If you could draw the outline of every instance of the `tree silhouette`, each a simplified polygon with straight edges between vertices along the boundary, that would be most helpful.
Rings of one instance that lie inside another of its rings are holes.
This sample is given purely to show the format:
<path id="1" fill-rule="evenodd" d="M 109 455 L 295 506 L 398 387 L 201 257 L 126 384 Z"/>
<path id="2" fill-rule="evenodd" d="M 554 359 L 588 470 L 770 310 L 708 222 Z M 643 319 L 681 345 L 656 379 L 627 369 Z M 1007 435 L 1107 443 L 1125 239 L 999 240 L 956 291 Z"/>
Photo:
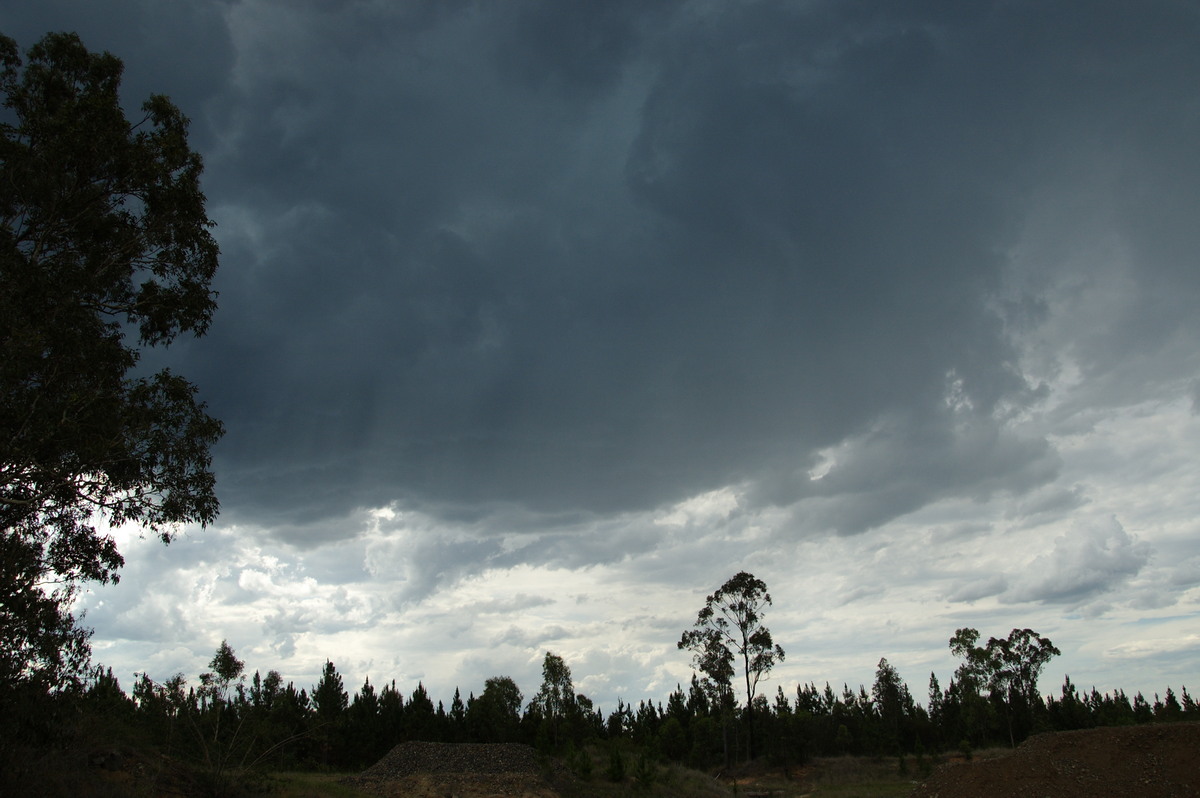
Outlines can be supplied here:
<path id="1" fill-rule="evenodd" d="M 14 40 L 0 35 L 0 93 L 6 112 L 0 126 L 0 352 L 0 577 L 0 649 L 0 689 L 22 680 L 54 689 L 75 676 L 88 660 L 87 634 L 73 632 L 69 608 L 79 581 L 115 581 L 123 560 L 111 535 L 97 529 L 96 515 L 115 526 L 134 521 L 169 542 L 179 523 L 211 523 L 218 511 L 209 450 L 223 432 L 221 424 L 208 416 L 191 383 L 167 370 L 131 377 L 143 348 L 168 344 L 181 333 L 204 334 L 216 306 L 211 284 L 219 258 L 199 183 L 202 161 L 187 145 L 188 120 L 165 96 L 153 95 L 143 104 L 144 118 L 130 123 L 117 96 L 123 65 L 114 55 L 89 53 L 75 34 L 55 33 L 29 48 L 23 63 Z"/>
<path id="2" fill-rule="evenodd" d="M 754 757 L 754 740 L 752 706 L 758 683 L 785 655 L 783 649 L 774 643 L 770 631 L 762 622 L 762 613 L 773 602 L 763 581 L 746 572 L 739 572 L 706 599 L 705 605 L 699 612 L 693 629 L 684 631 L 677 648 L 692 650 L 694 666 L 708 677 L 717 687 L 731 691 L 734 658 L 740 658 L 745 682 L 747 716 L 750 721 L 750 756 Z"/>

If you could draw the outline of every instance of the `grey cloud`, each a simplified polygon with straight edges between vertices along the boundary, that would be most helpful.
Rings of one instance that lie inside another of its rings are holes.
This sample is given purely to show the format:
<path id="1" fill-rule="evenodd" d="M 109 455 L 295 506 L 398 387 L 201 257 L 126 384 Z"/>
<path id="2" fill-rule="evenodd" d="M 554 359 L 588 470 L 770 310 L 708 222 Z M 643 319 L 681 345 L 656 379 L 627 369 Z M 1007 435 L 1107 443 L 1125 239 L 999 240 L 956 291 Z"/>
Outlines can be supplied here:
<path id="1" fill-rule="evenodd" d="M 578 568 L 593 564 L 613 563 L 652 551 L 660 542 L 661 532 L 642 521 L 620 519 L 616 521 L 598 522 L 548 535 L 531 538 L 527 543 L 505 558 L 513 564 L 520 562 L 564 568 Z"/>
<path id="2" fill-rule="evenodd" d="M 1045 523 L 1063 518 L 1089 501 L 1080 485 L 1067 486 L 1053 485 L 1041 489 L 1030 491 L 1023 500 L 1016 502 L 1008 514 L 1010 518 L 1018 519 L 1026 523 Z"/>
<path id="3" fill-rule="evenodd" d="M 495 51 L 496 62 L 501 70 L 538 88 L 547 87 L 571 96 L 586 96 L 609 87 L 620 78 L 620 70 L 625 61 L 634 55 L 647 26 L 669 17 L 669 8 L 680 3 L 660 3 L 651 5 L 635 0 L 626 0 L 581 6 L 571 6 L 549 0 L 517 3 L 515 14 L 510 11 Z"/>
<path id="4" fill-rule="evenodd" d="M 570 522 L 508 551 L 494 541 L 502 531 L 481 521 L 452 538 L 416 533 L 408 549 L 378 544 L 373 567 L 394 569 L 405 601 L 489 564 L 610 562 L 661 543 L 661 529 L 625 529 L 610 520 L 729 485 L 746 485 L 748 505 L 815 508 L 814 524 L 848 533 L 870 529 L 940 498 L 1032 492 L 1055 477 L 1058 462 L 1047 441 L 1014 433 L 1006 419 L 1045 398 L 1020 372 L 1015 328 L 1031 329 L 1058 307 L 1045 296 L 1066 268 L 1053 258 L 1053 231 L 1014 295 L 1009 254 L 1039 197 L 1085 196 L 1071 222 L 1090 216 L 1093 168 L 1122 152 L 1106 224 L 1128 244 L 1138 291 L 1124 311 L 1084 343 L 1089 375 L 1161 349 L 1172 335 L 1194 334 L 1198 280 L 1188 258 L 1200 242 L 1188 210 L 1197 206 L 1196 117 L 1186 102 L 1197 66 L 1195 15 L 1175 4 L 1098 4 L 1082 17 L 1061 4 L 1030 3 L 876 6 L 848 4 L 469 4 L 190 4 L 201 64 L 185 74 L 178 56 L 117 38 L 137 85 L 157 81 L 204 124 L 196 143 L 209 148 L 206 186 L 224 252 L 219 313 L 208 338 L 169 353 L 230 430 L 215 454 L 225 522 L 259 524 L 302 546 L 361 533 L 357 510 L 396 503 L 446 518 L 472 513 L 503 525 L 504 506 Z M 846 459 L 816 484 L 806 480 L 817 451 L 851 440 Z M 154 4 L 128 5 L 122 19 L 133 30 L 171 30 Z M 61 16 L 97 35 L 112 27 L 81 6 L 61 5 Z M 946 411 L 947 374 L 955 374 L 970 408 Z"/>
<path id="5" fill-rule="evenodd" d="M 863 599 L 877 598 L 884 592 L 884 588 L 879 585 L 873 585 L 871 586 L 861 586 L 850 590 L 845 593 L 841 601 L 842 606 L 853 603 Z"/>
<path id="6" fill-rule="evenodd" d="M 403 511 L 390 518 L 385 518 L 357 527 L 364 536 L 363 568 L 374 577 L 390 579 L 396 587 L 395 601 L 401 604 L 420 601 L 437 590 L 449 588 L 464 579 L 491 569 L 504 569 L 524 564 L 568 569 L 615 562 L 653 550 L 663 533 L 646 519 L 634 516 L 605 519 L 576 515 L 542 515 L 500 506 L 453 517 L 453 513 Z M 479 605 L 478 612 L 491 613 L 518 611 L 554 602 L 542 596 L 528 595 L 501 604 L 487 603 Z M 359 544 L 341 544 L 346 553 L 338 558 L 348 565 Z"/>
<path id="7" fill-rule="evenodd" d="M 949 524 L 940 524 L 930 530 L 931 540 L 934 544 L 943 543 L 949 543 L 960 540 L 976 538 L 985 536 L 993 530 L 990 522 L 970 521 L 957 521 Z"/>
<path id="8" fill-rule="evenodd" d="M 815 524 L 844 533 L 855 533 L 874 528 L 943 497 L 962 496 L 984 499 L 998 492 L 1020 494 L 1049 482 L 1058 472 L 1059 458 L 1043 440 L 1018 437 L 993 422 L 978 418 L 955 426 L 951 412 L 943 419 L 890 419 L 839 449 L 836 463 L 818 480 L 801 473 L 790 487 L 793 499 L 809 496 L 801 505 Z M 762 498 L 775 501 L 787 498 L 787 493 L 775 493 Z"/>
<path id="9" fill-rule="evenodd" d="M 491 638 L 489 646 L 509 645 L 519 648 L 537 648 L 542 647 L 549 642 L 572 636 L 571 632 L 559 625 L 553 625 L 531 630 L 524 630 L 514 626 L 509 627 L 499 634 Z"/>
<path id="10" fill-rule="evenodd" d="M 309 613 L 291 608 L 280 607 L 265 619 L 262 625 L 262 631 L 266 636 L 270 647 L 277 657 L 288 659 L 295 655 L 297 639 L 312 628 L 312 619 Z"/>
<path id="11" fill-rule="evenodd" d="M 144 596 L 135 604 L 125 604 L 115 595 L 107 597 L 103 605 L 87 608 L 81 621 L 86 627 L 103 629 L 105 637 L 118 640 L 160 642 L 164 640 L 175 640 L 186 639 L 190 630 L 196 626 L 198 619 L 188 617 L 184 605 L 178 602 L 174 594 L 160 593 L 156 595 Z"/>
<path id="12" fill-rule="evenodd" d="M 1025 566 L 1004 598 L 1016 602 L 1036 601 L 1046 603 L 1078 603 L 1095 599 L 1138 574 L 1150 559 L 1151 551 L 1149 545 L 1130 535 L 1115 517 L 1088 527 L 1079 526 L 1069 534 L 1055 539 L 1052 551 L 1035 558 Z"/>
<path id="13" fill-rule="evenodd" d="M 1181 591 L 1200 586 L 1200 556 L 1194 556 L 1181 555 L 1181 559 L 1173 562 L 1168 567 L 1168 585 L 1175 590 Z"/>
<path id="14" fill-rule="evenodd" d="M 1142 572 L 1136 584 L 1131 585 L 1129 602 L 1132 607 L 1145 610 L 1176 606 L 1184 602 L 1190 590 L 1200 586 L 1200 559 L 1177 541 L 1170 541 L 1155 547 L 1153 565 Z"/>
<path id="15" fill-rule="evenodd" d="M 549 605 L 555 603 L 555 599 L 542 596 L 519 594 L 508 599 L 501 599 L 478 602 L 464 608 L 464 612 L 471 615 L 498 614 L 507 614 Z"/>
<path id="16" fill-rule="evenodd" d="M 284 550 L 289 557 L 294 557 L 303 564 L 298 568 L 290 563 L 286 568 L 296 576 L 311 578 L 322 584 L 345 584 L 357 582 L 366 577 L 368 572 L 367 545 L 361 538 L 353 541 L 339 541 L 342 535 L 330 534 L 326 543 L 318 548 L 297 547 Z M 265 547 L 272 546 L 276 543 L 272 533 L 262 533 L 258 540 Z M 358 526 L 355 531 L 361 531 L 362 527 Z M 311 552 L 311 556 L 302 556 Z"/>
<path id="17" fill-rule="evenodd" d="M 367 569 L 373 576 L 387 578 L 394 586 L 394 600 L 397 607 L 420 601 L 437 590 L 452 585 L 464 576 L 477 571 L 502 550 L 496 541 L 457 536 L 452 537 L 453 531 L 417 530 L 371 542 L 367 548 L 366 559 Z"/>
<path id="18" fill-rule="evenodd" d="M 1003 574 L 994 574 L 986 577 L 978 577 L 960 583 L 946 595 L 946 599 L 953 602 L 963 602 L 970 603 L 981 599 L 999 595 L 1007 590 L 1009 582 Z"/>
<path id="19" fill-rule="evenodd" d="M 1178 593 L 1167 588 L 1154 586 L 1145 588 L 1136 592 L 1128 602 L 1130 607 L 1138 610 L 1145 611 L 1157 610 L 1175 605 L 1179 599 Z"/>

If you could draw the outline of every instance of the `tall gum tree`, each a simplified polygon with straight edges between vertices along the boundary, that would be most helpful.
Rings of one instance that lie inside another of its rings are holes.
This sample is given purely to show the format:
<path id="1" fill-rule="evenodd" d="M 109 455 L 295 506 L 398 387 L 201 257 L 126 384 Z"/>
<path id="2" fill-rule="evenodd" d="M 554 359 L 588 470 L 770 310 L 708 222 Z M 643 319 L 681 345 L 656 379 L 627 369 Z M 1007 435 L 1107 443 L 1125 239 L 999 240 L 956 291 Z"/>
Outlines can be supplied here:
<path id="1" fill-rule="evenodd" d="M 547 651 L 543 661 L 543 682 L 541 688 L 531 701 L 531 705 L 547 726 L 553 745 L 557 748 L 560 742 L 561 728 L 575 708 L 575 697 L 571 671 L 562 657 Z"/>
<path id="2" fill-rule="evenodd" d="M 98 528 L 98 518 L 113 526 L 135 522 L 167 543 L 183 523 L 211 524 L 219 510 L 209 450 L 224 430 L 206 411 L 190 382 L 166 369 L 149 375 L 135 371 L 143 348 L 167 345 L 180 334 L 203 335 L 217 306 L 211 284 L 219 259 L 199 182 L 203 161 L 188 146 L 186 117 L 163 95 L 153 95 L 142 105 L 142 116 L 130 122 L 119 101 L 122 61 L 109 53 L 90 53 L 75 34 L 48 34 L 21 58 L 15 41 L 0 34 L 0 352 L 0 650 L 0 690 L 18 684 L 54 688 L 73 678 L 88 663 L 88 633 L 78 628 L 68 609 L 81 581 L 116 582 L 123 559 L 112 536 Z"/>
<path id="3" fill-rule="evenodd" d="M 967 685 L 974 694 L 985 687 L 1002 702 L 1011 745 L 1015 746 L 1014 716 L 1019 715 L 1026 725 L 1026 733 L 1033 727 L 1035 714 L 1045 708 L 1037 688 L 1038 677 L 1050 659 L 1061 654 L 1060 650 L 1047 638 L 1030 629 L 1013 629 L 1007 638 L 990 638 L 984 646 L 977 645 L 980 635 L 977 630 L 968 627 L 958 629 L 949 642 L 950 651 L 964 661 L 955 672 L 960 684 Z"/>
<path id="4" fill-rule="evenodd" d="M 770 630 L 762 623 L 762 614 L 772 601 L 765 582 L 744 571 L 732 577 L 714 593 L 706 597 L 705 605 L 699 612 L 693 628 L 685 631 L 677 645 L 680 650 L 690 650 L 693 654 L 693 665 L 720 688 L 730 690 L 735 670 L 733 663 L 740 658 L 746 693 L 746 708 L 750 726 L 750 756 L 754 756 L 754 734 L 752 705 L 759 681 L 770 672 L 776 662 L 784 661 L 785 651 L 774 643 Z"/>

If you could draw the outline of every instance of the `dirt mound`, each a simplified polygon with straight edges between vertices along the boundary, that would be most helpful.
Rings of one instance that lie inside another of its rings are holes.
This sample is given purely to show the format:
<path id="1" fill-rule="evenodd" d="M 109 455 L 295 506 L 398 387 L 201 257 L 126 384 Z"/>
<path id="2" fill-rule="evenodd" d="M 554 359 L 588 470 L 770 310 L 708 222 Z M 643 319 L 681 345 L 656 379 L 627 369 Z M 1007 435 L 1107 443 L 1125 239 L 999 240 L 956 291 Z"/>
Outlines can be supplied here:
<path id="1" fill-rule="evenodd" d="M 518 744 L 455 744 L 420 742 L 406 742 L 396 746 L 377 763 L 357 776 L 346 778 L 345 782 L 380 796 L 509 796 L 527 796 L 531 798 L 551 798 L 558 794 L 543 775 L 543 769 L 533 748 Z"/>
<path id="2" fill-rule="evenodd" d="M 950 763 L 939 768 L 934 775 L 911 793 L 910 798 L 1017 798 L 1030 795 L 1039 798 L 1188 798 L 1200 795 L 1200 769 L 1196 766 L 1200 749 L 1200 723 L 1179 723 L 1102 728 L 1033 736 L 1007 756 L 989 760 Z"/>

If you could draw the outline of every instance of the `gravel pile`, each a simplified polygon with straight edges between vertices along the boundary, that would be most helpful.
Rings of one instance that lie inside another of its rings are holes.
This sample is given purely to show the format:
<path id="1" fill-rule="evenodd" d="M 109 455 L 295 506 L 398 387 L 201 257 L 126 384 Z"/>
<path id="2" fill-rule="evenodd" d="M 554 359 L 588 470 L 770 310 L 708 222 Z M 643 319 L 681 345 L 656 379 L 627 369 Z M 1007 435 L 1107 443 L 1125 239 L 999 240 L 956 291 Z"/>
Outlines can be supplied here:
<path id="1" fill-rule="evenodd" d="M 454 744 L 423 742 L 405 742 L 396 746 L 376 764 L 360 774 L 360 778 L 375 780 L 389 780 L 417 774 L 470 774 L 539 773 L 537 757 L 533 747 L 517 744 Z"/>
<path id="2" fill-rule="evenodd" d="M 1200 795 L 1200 723 L 1174 723 L 1092 729 L 1034 736 L 1005 757 L 944 765 L 912 793 L 910 798 L 1071 798 L 1082 795 L 1091 798 L 1193 798 Z"/>
<path id="3" fill-rule="evenodd" d="M 467 776 L 471 779 L 518 775 L 529 776 L 540 781 L 539 775 L 538 756 L 530 746 L 513 743 L 484 744 L 480 743 L 422 743 L 414 742 L 399 744 L 381 759 L 358 775 L 343 780 L 361 788 L 397 782 L 412 782 L 412 776 L 431 776 L 435 779 L 454 778 L 455 782 L 462 781 L 456 776 Z"/>
<path id="4" fill-rule="evenodd" d="M 346 777 L 340 781 L 381 798 L 443 798 L 448 795 L 463 798 L 493 798 L 497 796 L 518 796 L 522 798 L 557 798 L 558 794 L 546 777 L 559 781 L 570 777 L 561 765 L 541 762 L 532 747 L 518 744 L 452 744 L 421 742 L 406 742 L 396 746 L 376 764 L 356 776 Z"/>

